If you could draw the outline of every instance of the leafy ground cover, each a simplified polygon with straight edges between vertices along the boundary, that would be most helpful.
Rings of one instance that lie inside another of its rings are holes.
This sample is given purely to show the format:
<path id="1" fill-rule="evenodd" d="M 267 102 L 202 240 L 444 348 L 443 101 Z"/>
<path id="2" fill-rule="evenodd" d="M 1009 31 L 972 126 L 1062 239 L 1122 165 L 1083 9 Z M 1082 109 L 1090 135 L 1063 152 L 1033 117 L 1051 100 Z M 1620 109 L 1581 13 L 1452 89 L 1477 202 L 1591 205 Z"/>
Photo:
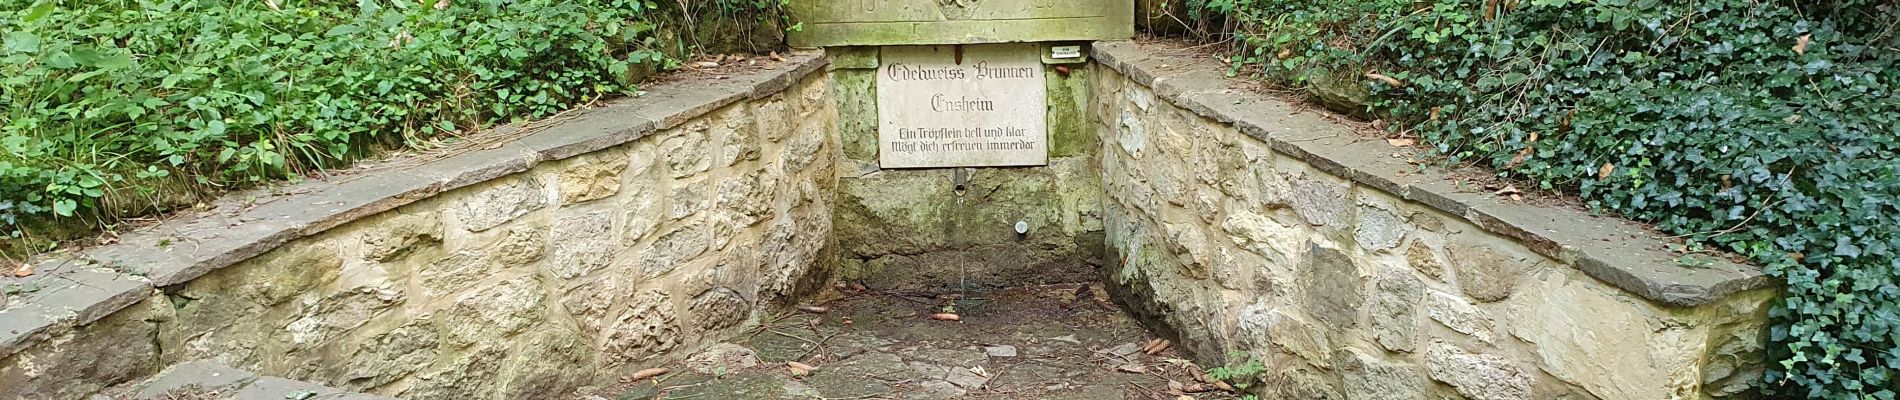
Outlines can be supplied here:
<path id="1" fill-rule="evenodd" d="M 82 225 L 179 206 L 227 188 L 295 177 L 384 149 L 418 145 L 492 124 L 547 116 L 597 99 L 631 93 L 638 78 L 674 67 L 704 44 L 701 38 L 745 39 L 760 37 L 756 50 L 779 47 L 785 22 L 779 0 L 733 0 L 666 2 L 635 0 L 362 0 L 352 1 L 266 0 L 0 0 L 0 235 L 0 254 L 33 252 L 23 246 L 39 228 Z"/>
<path id="2" fill-rule="evenodd" d="M 1778 396 L 1841 399 L 1893 399 L 1899 391 L 1894 369 L 1900 361 L 1900 163 L 1900 2 L 1855 0 L 1816 2 L 1725 0 L 1674 2 L 1654 0 L 1303 1 L 1285 0 L 1192 0 L 1156 6 L 1180 18 L 1151 20 L 1151 29 L 1182 31 L 1229 43 L 1235 72 L 1308 89 L 1322 98 L 1389 121 L 1393 135 L 1417 138 L 1449 163 L 1477 165 L 1548 190 L 1578 194 L 1593 209 L 1647 222 L 1688 240 L 1679 249 L 1685 256 L 1719 250 L 1743 255 L 1786 281 L 1787 292 L 1772 312 L 1772 370 L 1762 378 L 1768 393 Z"/>

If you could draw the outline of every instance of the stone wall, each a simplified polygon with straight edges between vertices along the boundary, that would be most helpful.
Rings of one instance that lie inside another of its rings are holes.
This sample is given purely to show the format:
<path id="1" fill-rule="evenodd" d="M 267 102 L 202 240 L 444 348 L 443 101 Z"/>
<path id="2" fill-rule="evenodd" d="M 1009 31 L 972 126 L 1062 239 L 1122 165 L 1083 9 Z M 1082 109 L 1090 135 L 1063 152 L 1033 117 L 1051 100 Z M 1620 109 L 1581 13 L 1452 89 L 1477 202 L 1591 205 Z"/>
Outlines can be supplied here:
<path id="1" fill-rule="evenodd" d="M 803 54 L 777 68 L 711 84 L 695 82 L 650 88 L 646 97 L 617 102 L 551 127 L 510 127 L 488 134 L 521 138 L 468 155 L 342 177 L 303 193 L 263 199 L 299 207 L 245 206 L 193 220 L 204 231 L 172 225 L 74 256 L 73 267 L 41 271 L 56 286 L 1 314 L 0 323 L 18 335 L 21 318 L 65 319 L 14 340 L 0 357 L 0 398 L 73 398 L 180 363 L 207 360 L 262 374 L 316 382 L 336 388 L 417 399 L 559 397 L 585 385 L 610 384 L 631 372 L 698 349 L 757 323 L 759 315 L 822 287 L 829 280 L 836 144 L 832 142 L 836 116 L 820 57 Z M 102 301 L 93 297 L 89 282 L 131 282 Z M 432 189 L 386 190 L 413 176 L 429 177 Z M 326 213 L 320 220 L 291 223 L 302 214 L 261 215 L 278 211 Z M 256 230 L 276 228 L 293 233 L 248 236 Z M 329 208 L 352 201 L 366 208 Z"/>
<path id="2" fill-rule="evenodd" d="M 839 142 L 842 146 L 836 227 L 841 277 L 883 289 L 940 290 L 957 289 L 966 268 L 972 288 L 1040 283 L 1077 282 L 1094 279 L 1094 268 L 1101 263 L 1101 205 L 1096 138 L 1084 119 L 1088 100 L 1088 73 L 1082 64 L 1045 64 L 1048 97 L 1049 165 L 1042 167 L 1001 168 L 971 168 L 961 205 L 952 183 L 953 169 L 879 169 L 875 73 L 879 65 L 877 47 L 847 47 L 827 49 L 833 60 L 831 74 L 839 110 Z M 1030 232 L 1020 236 L 1012 230 L 1016 221 L 1026 222 Z"/>
<path id="3" fill-rule="evenodd" d="M 1230 87 L 1216 63 L 1173 57 L 1126 43 L 1098 46 L 1090 91 L 1096 95 L 1090 111 L 1103 140 L 1101 153 L 1111 265 L 1104 274 L 1118 300 L 1216 366 L 1258 359 L 1266 365 L 1262 397 L 1294 399 L 1682 399 L 1747 395 L 1746 387 L 1760 379 L 1765 312 L 1774 291 L 1760 285 L 1759 273 L 1739 265 L 1681 266 L 1648 246 L 1661 246 L 1627 223 L 1553 207 L 1527 209 L 1569 223 L 1561 229 L 1528 231 L 1519 207 L 1482 194 L 1445 190 L 1437 182 L 1450 177 L 1403 163 L 1403 151 L 1293 106 Z M 1596 236 L 1614 231 L 1614 248 Z"/>

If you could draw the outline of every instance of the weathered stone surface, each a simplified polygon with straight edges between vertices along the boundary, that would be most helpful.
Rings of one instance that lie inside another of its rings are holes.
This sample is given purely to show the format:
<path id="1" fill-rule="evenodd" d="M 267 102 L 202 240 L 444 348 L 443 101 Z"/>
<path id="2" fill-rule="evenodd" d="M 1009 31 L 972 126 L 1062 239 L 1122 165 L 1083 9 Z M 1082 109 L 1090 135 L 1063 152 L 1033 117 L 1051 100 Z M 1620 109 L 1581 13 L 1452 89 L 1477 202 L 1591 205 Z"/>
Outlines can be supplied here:
<path id="1" fill-rule="evenodd" d="M 1271 263 L 1285 265 L 1299 250 L 1299 232 L 1294 228 L 1286 226 L 1261 215 L 1245 210 L 1235 210 L 1230 212 L 1226 221 L 1222 224 L 1222 228 L 1236 244 L 1248 249 L 1268 259 Z"/>
<path id="2" fill-rule="evenodd" d="M 1318 178 L 1310 177 L 1293 182 L 1292 201 L 1294 210 L 1309 223 L 1314 225 L 1340 227 L 1347 222 L 1350 217 L 1351 209 L 1347 201 L 1347 184 L 1338 183 L 1328 178 Z"/>
<path id="3" fill-rule="evenodd" d="M 602 278 L 569 289 L 560 299 L 563 309 L 574 318 L 583 332 L 592 335 L 599 333 L 608 317 L 608 312 L 617 302 L 626 298 L 618 282 L 626 277 L 615 274 L 604 274 Z"/>
<path id="4" fill-rule="evenodd" d="M 756 351 L 752 349 L 741 345 L 729 343 L 718 343 L 688 358 L 685 362 L 688 368 L 696 372 L 707 374 L 720 374 L 754 367 L 760 365 L 760 360 Z"/>
<path id="5" fill-rule="evenodd" d="M 496 258 L 503 268 L 519 268 L 528 266 L 544 258 L 548 244 L 548 238 L 547 229 L 540 227 L 529 227 L 525 226 L 510 229 L 498 245 L 496 252 Z"/>
<path id="6" fill-rule="evenodd" d="M 1237 330 L 1243 341 L 1253 348 L 1261 349 L 1277 347 L 1288 353 L 1299 357 L 1317 366 L 1330 366 L 1332 351 L 1326 334 L 1297 318 L 1256 302 L 1242 310 L 1238 320 Z"/>
<path id="7" fill-rule="evenodd" d="M 1148 133 L 1146 125 L 1130 111 L 1123 111 L 1116 124 L 1117 132 L 1116 142 L 1121 150 L 1130 157 L 1137 160 L 1142 159 L 1144 151 L 1147 147 Z"/>
<path id="8" fill-rule="evenodd" d="M 645 277 L 657 277 L 673 271 L 683 264 L 705 253 L 709 249 L 710 239 L 705 223 L 696 222 L 676 229 L 658 238 L 645 253 Z"/>
<path id="9" fill-rule="evenodd" d="M 1344 383 L 1345 398 L 1357 400 L 1427 400 L 1426 390 L 1429 384 L 1423 371 L 1417 366 L 1383 361 L 1377 357 L 1357 349 L 1349 348 L 1341 351 L 1337 358 Z"/>
<path id="10" fill-rule="evenodd" d="M 708 195 L 708 189 L 703 183 L 695 182 L 685 182 L 674 188 L 668 196 L 669 207 L 667 216 L 669 220 L 679 220 L 695 215 L 709 208 L 711 204 Z"/>
<path id="11" fill-rule="evenodd" d="M 737 107 L 714 119 L 714 123 L 722 125 L 724 130 L 720 136 L 723 138 L 719 152 L 720 159 L 718 165 L 728 167 L 742 162 L 759 160 L 761 155 L 761 148 L 759 134 L 752 117 Z M 785 108 L 782 104 L 769 111 L 776 112 L 777 116 L 765 115 L 757 115 L 760 119 L 777 117 L 782 122 Z M 779 125 L 776 129 L 783 129 L 784 125 Z"/>
<path id="12" fill-rule="evenodd" d="M 361 326 L 375 316 L 407 299 L 399 289 L 365 286 L 334 294 L 316 301 L 312 304 L 305 306 L 297 318 L 291 321 L 283 328 L 289 335 L 289 340 L 293 345 L 304 348 L 313 347 L 338 335 Z"/>
<path id="13" fill-rule="evenodd" d="M 1475 400 L 1528 400 L 1533 398 L 1531 388 L 1534 377 L 1521 366 L 1501 356 L 1490 354 L 1475 354 L 1447 342 L 1435 341 L 1428 346 L 1425 355 L 1425 366 L 1431 378 L 1452 386 L 1460 395 Z"/>
<path id="14" fill-rule="evenodd" d="M 263 376 L 229 394 L 230 398 L 239 399 L 279 399 L 314 398 L 344 400 L 390 400 L 390 398 L 357 393 L 347 393 L 337 389 L 314 383 L 269 376 Z"/>
<path id="15" fill-rule="evenodd" d="M 1335 379 L 1328 377 L 1326 373 L 1304 366 L 1295 366 L 1267 373 L 1263 390 L 1266 394 L 1263 398 L 1280 399 L 1340 400 L 1346 399 L 1340 392 Z"/>
<path id="16" fill-rule="evenodd" d="M 752 306 L 739 292 L 730 288 L 721 287 L 705 291 L 698 295 L 692 302 L 690 309 L 691 314 L 699 331 L 703 332 L 731 327 L 743 322 L 749 317 Z"/>
<path id="17" fill-rule="evenodd" d="M 622 185 L 621 175 L 629 167 L 627 154 L 620 152 L 609 151 L 596 153 L 572 159 L 559 176 L 559 191 L 562 205 L 570 205 L 599 199 L 618 194 Z"/>
<path id="18" fill-rule="evenodd" d="M 400 394 L 400 397 L 418 399 L 453 399 L 480 398 L 489 392 L 502 363 L 507 356 L 506 351 L 498 347 L 485 345 L 472 350 L 452 359 L 440 362 L 416 376 L 416 380 L 409 389 Z"/>
<path id="19" fill-rule="evenodd" d="M 1357 267 L 1349 256 L 1337 250 L 1323 247 L 1315 243 L 1309 243 L 1306 256 L 1302 260 L 1298 278 L 1302 295 L 1299 303 L 1303 311 L 1332 329 L 1347 329 L 1358 325 L 1358 314 L 1364 302 L 1363 287 Z"/>
<path id="20" fill-rule="evenodd" d="M 156 317 L 140 306 L 106 316 L 93 323 L 68 332 L 50 336 L 35 346 L 23 349 L 9 357 L 0 357 L 0 397 L 15 399 L 65 398 L 81 398 L 114 383 L 123 382 L 157 372 L 160 349 L 152 338 L 155 332 L 154 324 L 146 319 Z M 5 312 L 18 312 L 19 307 Z"/>
<path id="21" fill-rule="evenodd" d="M 723 221 L 735 228 L 749 227 L 765 220 L 771 212 L 770 187 L 763 179 L 763 175 L 757 172 L 723 179 L 717 185 L 716 209 L 720 211 Z"/>
<path id="22" fill-rule="evenodd" d="M 1181 274 L 1192 279 L 1205 279 L 1210 277 L 1208 267 L 1211 262 L 1209 245 L 1206 237 L 1197 226 L 1189 224 L 1165 224 L 1164 228 L 1170 239 L 1164 242 L 1171 251 L 1177 255 L 1181 262 L 1177 265 Z"/>
<path id="23" fill-rule="evenodd" d="M 621 237 L 629 245 L 647 238 L 661 227 L 662 223 L 670 219 L 672 210 L 663 208 L 670 194 L 663 191 L 662 183 L 655 173 L 636 174 L 624 189 L 626 193 L 622 207 L 624 228 Z"/>
<path id="24" fill-rule="evenodd" d="M 481 232 L 496 227 L 532 212 L 546 207 L 548 202 L 547 191 L 543 183 L 532 174 L 522 174 L 521 176 L 485 186 L 471 187 L 469 195 L 460 200 L 453 209 L 463 229 L 473 232 Z"/>
<path id="25" fill-rule="evenodd" d="M 660 153 L 664 155 L 665 164 L 672 178 L 681 178 L 694 175 L 706 171 L 711 167 L 712 161 L 710 145 L 711 135 L 709 123 L 704 121 L 696 121 L 662 134 L 663 140 L 660 144 Z"/>
<path id="26" fill-rule="evenodd" d="M 1416 347 L 1418 320 L 1418 305 L 1424 293 L 1424 285 L 1403 266 L 1388 266 L 1380 267 L 1369 308 L 1370 326 L 1378 343 L 1386 349 L 1397 352 L 1413 352 Z"/>
<path id="27" fill-rule="evenodd" d="M 493 260 L 484 255 L 469 251 L 462 251 L 426 265 L 420 271 L 421 286 L 425 295 L 431 297 L 440 296 L 462 292 L 488 276 Z"/>
<path id="28" fill-rule="evenodd" d="M 366 256 L 370 260 L 387 262 L 401 257 L 421 248 L 440 244 L 443 237 L 443 225 L 438 213 L 432 212 L 411 214 L 397 214 L 378 223 L 366 233 L 362 240 L 368 250 Z"/>
<path id="29" fill-rule="evenodd" d="M 365 390 L 387 384 L 419 370 L 437 357 L 440 343 L 437 330 L 425 319 L 419 319 L 373 337 L 357 348 L 344 364 L 339 387 L 352 390 Z"/>
<path id="30" fill-rule="evenodd" d="M 1489 315 L 1466 300 L 1454 294 L 1433 291 L 1425 300 L 1425 307 L 1431 319 L 1457 332 L 1469 335 L 1482 341 L 1489 343 L 1493 342 L 1493 324 Z"/>
<path id="31" fill-rule="evenodd" d="M 672 349 L 680 343 L 680 331 L 673 306 L 665 293 L 648 289 L 630 298 L 628 309 L 619 316 L 607 333 L 601 355 L 606 367 L 621 366 L 657 355 Z"/>
<path id="32" fill-rule="evenodd" d="M 131 393 L 131 397 L 137 399 L 164 399 L 170 397 L 171 392 L 188 390 L 221 391 L 228 392 L 250 383 L 258 378 L 255 374 L 207 361 L 192 361 L 168 367 L 150 380 L 136 385 L 136 389 Z"/>
<path id="33" fill-rule="evenodd" d="M 1432 279 L 1442 281 L 1446 268 L 1444 263 L 1434 251 L 1422 242 L 1414 241 L 1408 248 L 1406 252 L 1406 258 L 1410 266 Z"/>
<path id="34" fill-rule="evenodd" d="M 1513 293 L 1526 268 L 1522 261 L 1499 252 L 1486 245 L 1475 245 L 1459 243 L 1451 247 L 1453 263 L 1460 289 L 1468 296 L 1481 302 L 1492 302 L 1505 299 Z"/>
<path id="35" fill-rule="evenodd" d="M 443 310 L 436 322 L 446 337 L 447 342 L 460 346 L 481 343 L 497 343 L 501 337 L 520 332 L 545 319 L 542 304 L 544 295 L 537 283 L 530 278 L 520 278 L 500 283 L 495 286 L 465 294 L 457 299 L 454 304 Z"/>
<path id="36" fill-rule="evenodd" d="M 559 218 L 552 227 L 552 255 L 548 262 L 547 267 L 553 275 L 565 279 L 572 279 L 589 274 L 608 265 L 619 246 L 613 238 L 611 213 L 604 211 L 596 211 Z"/>
<path id="37" fill-rule="evenodd" d="M 573 332 L 563 329 L 536 329 L 525 333 L 498 371 L 499 394 L 495 397 L 513 399 L 545 399 L 569 396 L 578 388 L 591 383 L 595 372 L 588 359 L 591 349 L 590 344 Z"/>
<path id="38" fill-rule="evenodd" d="M 1378 251 L 1393 248 L 1402 242 L 1407 234 L 1412 228 L 1400 217 L 1388 209 L 1374 206 L 1360 206 L 1358 214 L 1358 219 L 1355 225 L 1354 238 L 1360 248 L 1369 251 Z"/>
<path id="39" fill-rule="evenodd" d="M 209 291 L 219 291 L 240 296 L 261 305 L 276 305 L 325 283 L 336 281 L 343 267 L 343 260 L 334 243 L 322 242 L 303 246 L 284 247 L 188 284 L 185 294 L 196 296 Z"/>
<path id="40" fill-rule="evenodd" d="M 1703 377 L 1697 366 L 1704 357 L 1706 334 L 1672 323 L 1658 321 L 1659 315 L 1667 313 L 1599 286 L 1591 278 L 1548 272 L 1539 274 L 1532 289 L 1543 299 L 1534 302 L 1527 295 L 1524 301 L 1512 300 L 1509 304 L 1517 311 L 1509 323 L 1511 334 L 1530 343 L 1542 369 L 1558 379 L 1573 383 L 1599 398 L 1666 398 L 1693 391 Z"/>

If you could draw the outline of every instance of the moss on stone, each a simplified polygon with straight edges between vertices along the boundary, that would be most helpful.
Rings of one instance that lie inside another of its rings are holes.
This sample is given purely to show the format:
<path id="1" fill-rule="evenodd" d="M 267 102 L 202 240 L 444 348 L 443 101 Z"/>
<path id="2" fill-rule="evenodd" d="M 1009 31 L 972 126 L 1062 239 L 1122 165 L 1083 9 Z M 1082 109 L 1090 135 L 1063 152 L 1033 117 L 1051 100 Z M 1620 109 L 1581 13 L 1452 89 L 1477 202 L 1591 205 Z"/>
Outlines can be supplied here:
<path id="1" fill-rule="evenodd" d="M 1048 99 L 1047 126 L 1050 141 L 1049 148 L 1051 158 L 1092 155 L 1100 145 L 1100 138 L 1089 129 L 1087 114 L 1090 96 L 1086 69 L 1074 66 L 1047 66 L 1046 73 Z"/>
<path id="2" fill-rule="evenodd" d="M 848 159 L 876 163 L 878 154 L 878 111 L 876 103 L 876 82 L 874 69 L 843 69 L 833 72 L 832 76 L 838 111 L 838 132 L 844 157 Z"/>

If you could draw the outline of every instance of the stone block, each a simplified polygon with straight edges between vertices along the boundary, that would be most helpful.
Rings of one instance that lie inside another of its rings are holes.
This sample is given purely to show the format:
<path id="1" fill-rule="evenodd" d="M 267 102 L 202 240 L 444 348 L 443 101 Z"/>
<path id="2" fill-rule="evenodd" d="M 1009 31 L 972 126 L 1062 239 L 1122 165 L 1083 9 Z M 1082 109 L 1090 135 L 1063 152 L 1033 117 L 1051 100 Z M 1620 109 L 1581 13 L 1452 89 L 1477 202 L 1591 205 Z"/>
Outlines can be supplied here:
<path id="1" fill-rule="evenodd" d="M 678 228 L 660 237 L 653 242 L 650 248 L 643 252 L 645 269 L 643 275 L 649 278 L 661 276 L 671 272 L 708 251 L 710 246 L 710 233 L 705 222 L 695 222 Z"/>
<path id="2" fill-rule="evenodd" d="M 1418 319 L 1418 304 L 1423 300 L 1424 284 L 1410 273 L 1409 267 L 1386 265 L 1379 268 L 1368 310 L 1370 317 L 1370 327 L 1378 343 L 1387 350 L 1398 352 L 1413 352 L 1416 348 Z"/>
<path id="3" fill-rule="evenodd" d="M 1481 302 L 1495 302 L 1509 297 L 1515 290 L 1526 269 L 1526 261 L 1514 256 L 1504 254 L 1488 245 L 1463 243 L 1456 243 L 1451 246 L 1451 258 L 1456 261 L 1451 265 L 1457 274 L 1456 278 L 1463 293 Z"/>
<path id="4" fill-rule="evenodd" d="M 1387 362 L 1374 355 L 1357 349 L 1348 348 L 1341 351 L 1337 357 L 1342 378 L 1346 398 L 1357 400 L 1426 400 L 1429 383 L 1423 370 L 1417 366 L 1399 362 Z"/>
<path id="5" fill-rule="evenodd" d="M 556 220 L 552 228 L 552 252 L 547 267 L 554 276 L 566 279 L 574 279 L 597 271 L 610 263 L 614 254 L 619 248 L 619 243 L 613 240 L 612 217 L 608 211 L 596 211 L 567 216 Z"/>
<path id="6" fill-rule="evenodd" d="M 674 306 L 665 293 L 654 290 L 647 290 L 634 295 L 628 303 L 627 309 L 608 328 L 600 356 L 604 367 L 622 367 L 670 351 L 680 344 L 682 339 Z"/>
<path id="7" fill-rule="evenodd" d="M 374 223 L 363 236 L 362 241 L 367 248 L 366 256 L 369 260 L 387 262 L 403 257 L 419 249 L 439 245 L 444 237 L 443 226 L 439 213 L 433 212 L 424 212 L 411 214 L 399 213 Z"/>
<path id="8" fill-rule="evenodd" d="M 1533 372 L 1521 365 L 1498 355 L 1475 353 L 1444 341 L 1434 341 L 1427 348 L 1425 354 L 1425 366 L 1431 379 L 1451 385 L 1461 396 L 1475 400 L 1529 400 L 1533 398 L 1532 386 L 1534 382 Z"/>
<path id="9" fill-rule="evenodd" d="M 445 342 L 461 347 L 473 344 L 504 343 L 503 337 L 520 332 L 546 319 L 542 304 L 544 294 L 540 286 L 531 278 L 518 278 L 462 295 L 438 315 L 435 321 L 445 336 Z"/>
<path id="10" fill-rule="evenodd" d="M 559 176 L 559 192 L 562 205 L 571 205 L 605 198 L 619 193 L 623 182 L 621 175 L 629 169 L 629 161 L 626 153 L 614 151 L 604 151 L 581 156 L 569 160 Z"/>
<path id="11" fill-rule="evenodd" d="M 516 342 L 508 357 L 501 365 L 497 374 L 497 382 L 489 383 L 497 392 L 494 397 L 510 399 L 544 399 L 568 397 L 581 387 L 594 382 L 597 374 L 588 361 L 592 348 L 585 340 L 571 331 L 563 329 L 536 329 L 522 335 Z"/>
<path id="12" fill-rule="evenodd" d="M 661 133 L 660 154 L 664 154 L 664 165 L 672 178 L 681 178 L 691 176 L 707 171 L 712 165 L 710 123 L 702 120 L 687 123 L 676 129 Z"/>
<path id="13" fill-rule="evenodd" d="M 1434 291 L 1426 297 L 1424 304 L 1428 316 L 1434 321 L 1456 332 L 1468 335 L 1486 343 L 1494 343 L 1494 324 L 1489 314 L 1458 295 Z"/>
<path id="14" fill-rule="evenodd" d="M 499 182 L 475 186 L 465 190 L 469 193 L 457 202 L 453 209 L 463 229 L 473 232 L 481 232 L 496 227 L 532 212 L 546 207 L 548 200 L 546 187 L 539 179 L 531 174 L 523 174 L 519 176 L 505 179 Z"/>
<path id="15" fill-rule="evenodd" d="M 1309 243 L 1307 252 L 1300 263 L 1298 281 L 1301 288 L 1300 306 L 1304 312 L 1331 328 L 1340 330 L 1349 329 L 1359 325 L 1358 314 L 1364 303 L 1363 284 L 1358 268 L 1349 256 L 1337 250 L 1323 247 L 1315 243 Z"/>

